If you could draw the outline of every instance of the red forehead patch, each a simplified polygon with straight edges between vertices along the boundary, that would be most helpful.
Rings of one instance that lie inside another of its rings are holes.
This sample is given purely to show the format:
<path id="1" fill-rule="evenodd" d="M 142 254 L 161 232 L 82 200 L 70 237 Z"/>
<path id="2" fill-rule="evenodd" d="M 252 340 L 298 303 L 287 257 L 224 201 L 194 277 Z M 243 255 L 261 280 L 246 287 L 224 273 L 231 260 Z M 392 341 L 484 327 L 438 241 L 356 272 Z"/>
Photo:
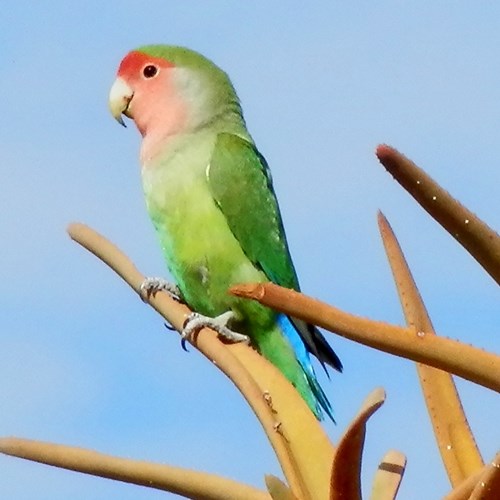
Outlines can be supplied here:
<path id="1" fill-rule="evenodd" d="M 131 76 L 141 71 L 146 64 L 153 64 L 163 68 L 170 68 L 175 66 L 168 61 L 162 58 L 150 56 L 142 52 L 132 51 L 121 61 L 117 72 L 118 76 L 124 76 L 126 75 Z"/>

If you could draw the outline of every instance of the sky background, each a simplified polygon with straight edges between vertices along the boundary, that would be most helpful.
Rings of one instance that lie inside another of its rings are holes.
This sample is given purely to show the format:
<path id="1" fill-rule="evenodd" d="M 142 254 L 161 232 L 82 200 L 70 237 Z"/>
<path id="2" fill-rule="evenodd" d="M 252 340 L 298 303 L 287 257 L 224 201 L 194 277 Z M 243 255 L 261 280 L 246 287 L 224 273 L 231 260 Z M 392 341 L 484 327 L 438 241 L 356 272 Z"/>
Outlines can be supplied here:
<path id="1" fill-rule="evenodd" d="M 139 135 L 133 126 L 123 130 L 108 113 L 107 96 L 120 60 L 129 50 L 147 43 L 181 44 L 204 53 L 229 73 L 240 95 L 250 131 L 271 167 L 293 257 L 304 292 L 353 313 L 398 324 L 404 322 L 376 225 L 376 210 L 381 209 L 393 224 L 438 333 L 499 353 L 500 292 L 490 276 L 387 175 L 374 156 L 375 145 L 387 142 L 406 154 L 492 227 L 499 229 L 500 139 L 500 5 L 492 2 L 309 2 L 152 1 L 33 2 L 5 0 L 0 13 L 0 77 L 1 87 L 0 156 L 1 323 L 0 334 L 0 433 L 84 447 L 115 455 L 172 464 L 216 473 L 262 487 L 265 472 L 283 476 L 256 419 L 232 385 L 195 351 L 182 352 L 177 335 L 165 330 L 162 321 L 115 274 L 69 239 L 65 231 L 68 222 L 84 221 L 119 245 L 145 275 L 166 275 L 162 257 L 145 210 L 138 169 Z M 438 498 L 450 490 L 421 397 L 414 364 L 328 334 L 346 369 L 343 375 L 333 374 L 331 383 L 319 374 L 335 409 L 338 425 L 324 425 L 335 442 L 372 388 L 383 386 L 388 400 L 369 422 L 363 465 L 364 490 L 368 491 L 377 463 L 389 448 L 407 453 L 408 465 L 399 496 L 403 499 Z M 169 494 L 0 456 L 0 498 L 33 499 L 161 499 Z M 465 408 L 485 461 L 493 458 L 500 442 L 498 394 L 468 382 L 456 380 Z"/>

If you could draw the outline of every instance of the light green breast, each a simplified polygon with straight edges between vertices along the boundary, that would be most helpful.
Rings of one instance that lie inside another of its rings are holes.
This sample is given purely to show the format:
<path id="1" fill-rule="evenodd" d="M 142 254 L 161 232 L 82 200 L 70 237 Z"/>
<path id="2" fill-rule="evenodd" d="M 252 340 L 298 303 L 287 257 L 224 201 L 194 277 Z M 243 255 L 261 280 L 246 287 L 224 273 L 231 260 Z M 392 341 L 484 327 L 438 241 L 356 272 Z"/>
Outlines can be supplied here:
<path id="1" fill-rule="evenodd" d="M 225 217 L 216 204 L 209 190 L 206 173 L 215 139 L 215 134 L 199 133 L 170 145 L 168 150 L 159 156 L 162 158 L 143 168 L 143 183 L 149 213 L 156 228 L 169 269 L 188 303 L 199 312 L 212 316 L 220 314 L 232 308 L 246 316 L 253 316 L 258 308 L 259 321 L 271 321 L 273 316 L 266 311 L 262 318 L 263 309 L 248 301 L 242 302 L 227 294 L 227 289 L 234 283 L 267 281 L 266 276 L 249 261 L 228 226 Z"/>

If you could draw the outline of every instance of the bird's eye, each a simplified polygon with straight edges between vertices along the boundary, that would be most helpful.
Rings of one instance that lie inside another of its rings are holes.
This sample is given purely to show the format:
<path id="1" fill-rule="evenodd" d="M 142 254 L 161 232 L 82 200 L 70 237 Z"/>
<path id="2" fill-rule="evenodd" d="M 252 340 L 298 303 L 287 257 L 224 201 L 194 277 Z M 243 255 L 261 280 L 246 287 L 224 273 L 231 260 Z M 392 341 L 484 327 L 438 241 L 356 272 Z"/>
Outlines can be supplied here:
<path id="1" fill-rule="evenodd" d="M 143 72 L 143 76 L 146 78 L 152 78 L 157 75 L 159 70 L 157 66 L 153 65 L 148 65 L 144 67 Z"/>

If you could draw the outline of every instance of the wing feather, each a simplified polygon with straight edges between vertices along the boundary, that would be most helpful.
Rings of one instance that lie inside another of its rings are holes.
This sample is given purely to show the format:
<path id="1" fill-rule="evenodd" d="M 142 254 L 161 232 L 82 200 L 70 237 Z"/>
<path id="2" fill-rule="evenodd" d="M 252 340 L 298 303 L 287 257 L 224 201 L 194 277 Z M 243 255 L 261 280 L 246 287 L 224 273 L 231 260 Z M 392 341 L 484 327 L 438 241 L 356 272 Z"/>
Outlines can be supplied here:
<path id="1" fill-rule="evenodd" d="M 299 291 L 299 285 L 288 247 L 278 204 L 272 184 L 272 180 L 267 162 L 252 143 L 234 134 L 221 133 L 218 137 L 207 171 L 208 182 L 213 197 L 226 218 L 229 226 L 250 261 L 261 269 L 271 281 L 281 286 Z M 317 328 L 294 318 L 290 319 L 300 335 L 308 351 L 317 357 L 323 367 L 328 364 L 341 372 L 342 366 L 340 360 Z"/>

